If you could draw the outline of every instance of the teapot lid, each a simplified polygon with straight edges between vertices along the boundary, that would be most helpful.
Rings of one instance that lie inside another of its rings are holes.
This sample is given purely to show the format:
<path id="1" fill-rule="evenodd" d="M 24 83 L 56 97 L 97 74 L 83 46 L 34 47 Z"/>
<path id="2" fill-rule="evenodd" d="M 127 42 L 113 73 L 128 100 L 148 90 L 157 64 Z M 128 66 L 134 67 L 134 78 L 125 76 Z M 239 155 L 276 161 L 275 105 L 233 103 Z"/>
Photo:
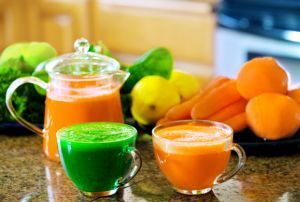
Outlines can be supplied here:
<path id="1" fill-rule="evenodd" d="M 87 39 L 81 38 L 76 40 L 74 44 L 75 51 L 76 52 L 62 55 L 49 61 L 46 66 L 46 70 L 50 76 L 59 75 L 75 75 L 94 76 L 107 73 L 116 71 L 120 69 L 120 65 L 119 62 L 112 58 L 102 55 L 96 53 L 88 52 L 90 45 Z"/>

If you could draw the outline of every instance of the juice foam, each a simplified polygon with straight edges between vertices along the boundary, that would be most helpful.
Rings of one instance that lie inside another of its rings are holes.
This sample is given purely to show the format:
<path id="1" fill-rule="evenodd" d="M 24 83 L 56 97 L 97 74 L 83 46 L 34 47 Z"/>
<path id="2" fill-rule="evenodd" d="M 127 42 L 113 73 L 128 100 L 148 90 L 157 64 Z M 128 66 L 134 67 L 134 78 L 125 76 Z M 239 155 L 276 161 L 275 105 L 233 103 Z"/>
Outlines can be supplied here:
<path id="1" fill-rule="evenodd" d="M 71 142 L 88 143 L 106 143 L 111 142 L 122 141 L 132 137 L 136 135 L 136 130 L 132 127 L 128 125 L 119 123 L 107 122 L 92 122 L 94 123 L 89 123 L 79 124 L 60 130 L 60 138 L 67 141 Z"/>
<path id="2" fill-rule="evenodd" d="M 205 126 L 194 124 L 188 124 L 184 125 L 179 125 L 161 129 L 154 134 L 159 137 L 155 139 L 155 143 L 162 150 L 168 153 L 196 154 L 212 153 L 221 151 L 228 150 L 232 139 L 231 135 L 228 135 L 228 132 L 223 129 L 219 127 L 211 126 Z"/>

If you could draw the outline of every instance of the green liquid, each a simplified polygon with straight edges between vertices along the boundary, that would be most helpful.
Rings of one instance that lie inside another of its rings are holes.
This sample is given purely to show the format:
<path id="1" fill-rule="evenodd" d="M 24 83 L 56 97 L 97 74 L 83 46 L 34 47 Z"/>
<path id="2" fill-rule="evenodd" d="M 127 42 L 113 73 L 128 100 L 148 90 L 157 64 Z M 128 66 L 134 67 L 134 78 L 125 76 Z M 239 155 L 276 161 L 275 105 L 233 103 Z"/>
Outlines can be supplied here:
<path id="1" fill-rule="evenodd" d="M 134 148 L 134 145 L 137 133 L 134 127 L 125 124 L 108 122 L 97 122 L 93 123 L 86 123 L 76 125 L 62 129 L 58 133 L 58 145 L 61 161 L 66 171 L 68 176 L 81 191 L 90 192 L 99 192 L 113 190 L 118 187 L 118 181 L 124 177 L 128 173 L 131 166 L 132 160 L 130 153 Z"/>

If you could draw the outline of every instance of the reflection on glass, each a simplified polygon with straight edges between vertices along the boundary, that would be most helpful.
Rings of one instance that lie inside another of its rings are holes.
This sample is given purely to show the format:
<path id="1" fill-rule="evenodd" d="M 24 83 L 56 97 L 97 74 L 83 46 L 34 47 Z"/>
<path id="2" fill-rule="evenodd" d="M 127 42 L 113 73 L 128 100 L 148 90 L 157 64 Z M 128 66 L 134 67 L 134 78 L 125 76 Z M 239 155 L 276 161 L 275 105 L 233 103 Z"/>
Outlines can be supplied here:
<path id="1" fill-rule="evenodd" d="M 73 201 L 78 199 L 81 195 L 76 189 L 69 179 L 67 177 L 62 167 L 59 163 L 53 162 L 54 161 L 45 160 L 44 162 L 45 170 L 45 174 L 47 186 L 48 201 L 50 202 L 59 201 Z"/>

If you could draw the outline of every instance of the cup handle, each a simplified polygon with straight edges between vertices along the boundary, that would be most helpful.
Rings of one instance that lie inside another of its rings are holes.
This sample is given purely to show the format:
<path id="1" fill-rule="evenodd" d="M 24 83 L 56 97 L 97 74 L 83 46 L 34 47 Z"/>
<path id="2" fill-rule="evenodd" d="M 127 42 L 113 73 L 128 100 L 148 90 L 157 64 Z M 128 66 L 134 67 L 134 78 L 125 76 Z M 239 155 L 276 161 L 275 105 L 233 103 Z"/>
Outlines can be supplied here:
<path id="1" fill-rule="evenodd" d="M 38 128 L 38 127 L 22 118 L 16 111 L 12 103 L 12 98 L 13 94 L 19 86 L 20 86 L 26 83 L 29 83 L 37 85 L 44 89 L 47 89 L 47 83 L 35 77 L 31 76 L 27 77 L 25 77 L 17 79 L 13 82 L 11 84 L 7 90 L 6 95 L 6 105 L 8 110 L 11 114 L 16 120 L 18 122 L 22 125 L 38 135 L 43 137 L 43 134 L 42 129 Z"/>
<path id="2" fill-rule="evenodd" d="M 124 186 L 135 177 L 141 168 L 142 164 L 142 159 L 140 154 L 138 150 L 134 149 L 135 150 L 130 151 L 131 156 L 133 160 L 132 166 L 133 165 L 131 169 L 122 180 L 119 181 L 119 188 L 126 187 Z"/>
<path id="3" fill-rule="evenodd" d="M 246 155 L 244 149 L 239 145 L 235 143 L 233 143 L 233 145 L 231 149 L 237 153 L 238 157 L 238 163 L 237 165 L 233 170 L 226 172 L 222 174 L 215 180 L 214 185 L 220 184 L 230 179 L 236 174 L 240 171 L 241 168 L 245 165 L 246 161 Z"/>

